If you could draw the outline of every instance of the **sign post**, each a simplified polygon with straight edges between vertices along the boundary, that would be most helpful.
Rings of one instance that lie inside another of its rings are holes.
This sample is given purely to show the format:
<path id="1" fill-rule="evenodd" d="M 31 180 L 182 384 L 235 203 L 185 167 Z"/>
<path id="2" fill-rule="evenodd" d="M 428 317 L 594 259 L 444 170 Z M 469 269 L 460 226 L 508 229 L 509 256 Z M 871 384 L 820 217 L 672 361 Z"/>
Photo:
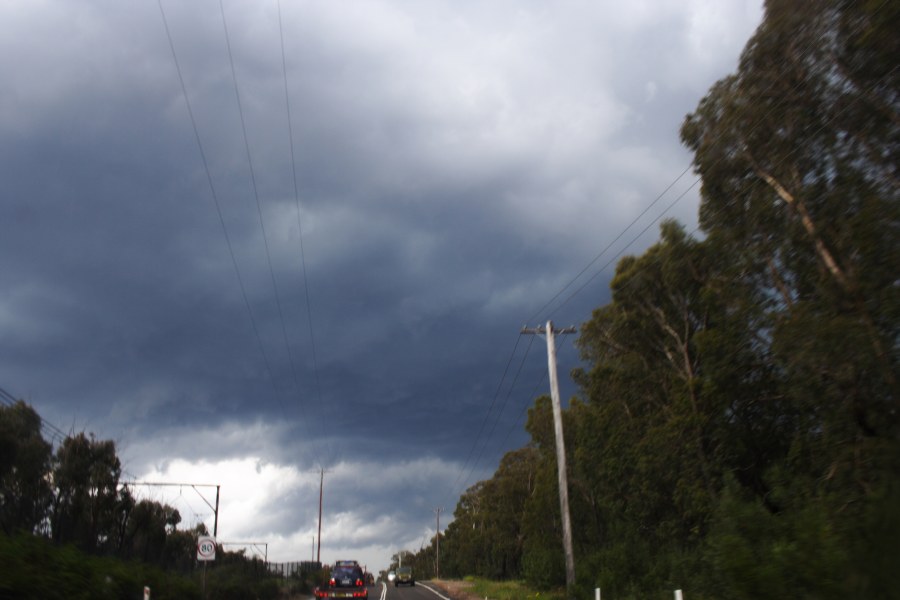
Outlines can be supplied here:
<path id="1" fill-rule="evenodd" d="M 201 536 L 198 538 L 197 551 L 197 560 L 203 562 L 202 597 L 206 598 L 206 566 L 209 561 L 215 561 L 216 545 L 215 538 L 207 536 Z"/>

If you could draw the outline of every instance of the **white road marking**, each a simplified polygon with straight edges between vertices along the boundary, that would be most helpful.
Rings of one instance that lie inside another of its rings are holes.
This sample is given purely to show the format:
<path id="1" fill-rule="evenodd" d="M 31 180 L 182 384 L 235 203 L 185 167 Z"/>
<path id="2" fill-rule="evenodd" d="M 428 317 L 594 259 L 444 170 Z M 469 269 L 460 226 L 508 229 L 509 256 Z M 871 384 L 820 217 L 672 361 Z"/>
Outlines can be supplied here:
<path id="1" fill-rule="evenodd" d="M 444 600 L 451 600 L 451 599 L 443 595 L 431 587 L 420 582 L 416 582 L 416 586 L 423 587 Z"/>

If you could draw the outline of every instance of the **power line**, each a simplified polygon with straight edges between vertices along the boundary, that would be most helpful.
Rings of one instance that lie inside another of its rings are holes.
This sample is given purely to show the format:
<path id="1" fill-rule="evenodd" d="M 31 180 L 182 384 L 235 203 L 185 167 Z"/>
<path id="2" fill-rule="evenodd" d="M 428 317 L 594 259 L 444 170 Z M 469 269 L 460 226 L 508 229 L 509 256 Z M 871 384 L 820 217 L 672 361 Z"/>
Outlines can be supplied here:
<path id="1" fill-rule="evenodd" d="M 555 314 L 583 290 L 612 264 L 620 258 L 625 251 L 629 248 L 637 241 L 654 225 L 664 216 L 692 189 L 700 182 L 699 177 L 683 192 L 673 201 L 655 218 L 636 235 L 621 249 L 609 260 L 561 303 L 549 314 Z"/>
<path id="2" fill-rule="evenodd" d="M 533 338 L 530 338 L 528 345 L 506 395 L 500 407 L 494 420 L 490 431 L 486 437 L 482 445 L 477 457 L 473 463 L 466 480 L 471 477 L 480 462 L 485 450 L 490 442 L 502 415 L 504 409 L 513 391 L 525 364 L 533 342 Z"/>
<path id="3" fill-rule="evenodd" d="M 468 455 L 459 474 L 451 487 L 450 493 L 454 493 L 472 457 L 474 451 L 477 446 L 498 397 L 502 388 L 519 343 L 521 336 L 517 336 L 515 344 L 507 362 L 499 383 L 497 388 L 492 398 L 491 403 L 478 431 L 475 440 L 470 448 Z"/>
<path id="4" fill-rule="evenodd" d="M 291 108 L 287 74 L 286 57 L 282 21 L 281 2 L 277 1 L 280 45 L 285 94 L 285 103 L 290 147 L 291 169 L 298 228 L 298 235 L 302 274 L 302 280 L 306 303 L 306 313 L 309 332 L 317 401 L 321 406 L 321 389 L 320 378 L 310 296 L 308 272 L 305 258 L 299 189 L 297 174 Z"/>
<path id="5" fill-rule="evenodd" d="M 189 487 L 193 489 L 203 501 L 214 512 L 214 526 L 213 537 L 217 537 L 221 484 L 215 484 L 194 483 L 186 482 L 160 482 L 138 481 L 134 480 L 132 481 L 120 481 L 119 485 L 126 488 L 130 486 L 161 487 Z M 200 493 L 199 488 L 216 488 L 215 506 Z"/>
<path id="6" fill-rule="evenodd" d="M 581 277 L 586 272 L 632 227 L 648 212 L 653 208 L 672 187 L 691 169 L 690 163 L 640 214 L 636 217 L 610 242 L 576 275 L 525 322 L 531 322 L 537 320 L 543 312 L 561 295 Z M 662 214 L 671 208 L 670 204 Z M 579 292 L 583 288 L 579 288 L 573 296 Z M 602 271 L 608 264 L 608 263 L 599 270 Z M 568 298 L 563 304 L 568 303 Z M 645 228 L 641 233 L 647 230 Z"/>
<path id="7" fill-rule="evenodd" d="M 653 201 L 606 246 L 580 271 L 537 311 L 528 321 L 536 320 L 545 310 L 583 275 L 632 227 L 691 169 L 690 163 Z M 547 313 L 548 318 L 554 315 L 564 306 L 576 296 L 627 250 L 650 227 L 646 227 L 632 241 L 617 253 L 615 257 L 606 263 L 580 287 L 551 312 Z M 783 99 L 767 110 L 754 124 L 747 133 L 753 133 L 771 115 L 789 103 L 787 99 Z M 702 178 L 698 176 L 687 190 L 686 190 L 658 216 L 651 223 L 655 223 L 670 210 L 691 189 L 701 182 Z M 887 5 L 889 0 L 885 0 L 873 10 L 873 14 L 879 12 Z M 806 85 L 806 81 L 800 80 L 790 90 L 795 91 Z M 766 93 L 776 84 L 774 78 L 761 93 Z M 719 157 L 713 164 L 717 163 L 723 159 Z M 698 231 L 701 226 L 697 226 L 693 231 Z"/>
<path id="8" fill-rule="evenodd" d="M 268 268 L 272 283 L 280 323 L 298 401 L 302 398 L 293 356 L 288 338 L 280 296 L 272 263 L 270 249 L 263 216 L 249 142 L 243 108 L 240 95 L 236 72 L 224 8 L 223 0 L 219 0 L 219 4 L 227 50 L 243 139 L 252 187 L 260 225 Z"/>
<path id="9" fill-rule="evenodd" d="M 221 227 L 241 293 L 262 358 L 277 400 L 284 413 L 285 409 L 277 390 L 269 359 L 266 354 L 263 342 L 249 300 L 247 292 L 236 258 L 232 242 L 229 235 L 202 142 L 182 72 L 164 8 L 161 0 L 157 0 L 173 60 L 198 149 L 207 179 L 211 195 Z"/>
<path id="10" fill-rule="evenodd" d="M 50 444 L 61 442 L 69 438 L 71 436 L 38 414 L 36 413 L 40 421 L 40 427 L 42 434 L 49 438 Z M 0 402 L 8 407 L 12 408 L 20 401 L 0 386 Z"/>

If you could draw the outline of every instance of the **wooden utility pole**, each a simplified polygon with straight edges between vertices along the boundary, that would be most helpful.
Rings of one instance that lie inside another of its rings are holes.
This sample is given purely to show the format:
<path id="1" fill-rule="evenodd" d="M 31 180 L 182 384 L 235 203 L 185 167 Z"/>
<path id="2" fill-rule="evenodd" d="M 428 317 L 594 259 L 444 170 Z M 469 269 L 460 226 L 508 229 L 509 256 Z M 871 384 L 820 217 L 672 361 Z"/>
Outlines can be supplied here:
<path id="1" fill-rule="evenodd" d="M 434 509 L 436 516 L 436 559 L 435 563 L 436 575 L 436 579 L 440 578 L 439 570 L 440 550 L 440 514 L 443 510 L 443 507 L 439 507 Z"/>
<path id="2" fill-rule="evenodd" d="M 324 468 L 320 468 L 320 484 L 319 507 L 318 530 L 317 543 L 318 541 L 316 561 L 321 565 L 320 553 L 321 547 L 321 537 L 322 515 L 323 486 L 324 480 L 324 475 L 325 471 Z"/>
<path id="3" fill-rule="evenodd" d="M 558 472 L 558 483 L 563 535 L 563 545 L 565 554 L 567 595 L 572 598 L 574 593 L 575 577 L 575 570 L 568 496 L 567 471 L 557 372 L 556 352 L 554 337 L 554 333 L 574 333 L 578 330 L 574 327 L 554 331 L 552 321 L 547 320 L 546 327 L 530 328 L 523 328 L 521 334 L 546 334 L 548 353 L 548 364 L 555 437 Z"/>

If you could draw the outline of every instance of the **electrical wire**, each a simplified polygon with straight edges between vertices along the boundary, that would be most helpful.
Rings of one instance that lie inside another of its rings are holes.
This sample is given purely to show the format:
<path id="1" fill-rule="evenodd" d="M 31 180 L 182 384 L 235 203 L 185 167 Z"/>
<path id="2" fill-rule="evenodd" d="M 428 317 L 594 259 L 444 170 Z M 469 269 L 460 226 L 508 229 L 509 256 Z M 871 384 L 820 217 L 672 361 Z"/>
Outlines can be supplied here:
<path id="1" fill-rule="evenodd" d="M 517 335 L 515 344 L 507 362 L 497 388 L 492 398 L 490 405 L 477 434 L 475 440 L 470 448 L 469 452 L 457 478 L 451 486 L 451 493 L 456 490 L 459 483 L 468 466 L 470 461 L 492 412 L 500 393 L 519 344 L 521 336 Z"/>
<path id="2" fill-rule="evenodd" d="M 490 442 L 502 415 L 503 411 L 509 400 L 521 374 L 534 341 L 534 336 L 530 336 L 529 343 L 521 360 L 518 368 L 502 403 L 493 422 L 490 432 L 488 433 L 475 461 L 473 461 L 472 466 L 465 481 L 469 479 L 475 471 L 481 460 L 485 450 Z"/>
<path id="3" fill-rule="evenodd" d="M 259 329 L 250 304 L 247 292 L 236 258 L 232 242 L 229 235 L 204 149 L 194 113 L 190 100 L 164 8 L 161 0 L 157 0 L 171 52 L 194 135 L 212 198 L 221 227 L 241 293 L 267 374 L 272 385 L 275 397 L 284 413 L 285 409 L 275 384 L 275 380 L 269 359 L 266 353 Z"/>
<path id="4" fill-rule="evenodd" d="M 610 242 L 576 275 L 525 322 L 532 322 L 537 321 L 542 313 L 586 272 L 630 229 L 659 202 L 668 191 L 691 169 L 690 163 L 663 191 L 659 193 L 653 201 L 636 217 Z M 563 304 L 568 303 L 568 298 Z M 602 271 L 606 265 L 599 270 Z M 671 209 L 670 205 L 666 210 Z"/>
<path id="5" fill-rule="evenodd" d="M 277 0 L 279 34 L 285 95 L 285 101 L 288 133 L 290 148 L 291 169 L 297 220 L 299 247 L 302 272 L 302 287 L 305 293 L 307 322 L 309 333 L 314 375 L 317 405 L 321 406 L 322 398 L 318 358 L 313 322 L 308 273 L 304 246 L 300 199 L 296 165 L 295 149 L 290 98 L 287 74 L 287 66 L 282 19 L 281 0 Z"/>
<path id="6" fill-rule="evenodd" d="M 608 244 L 582 269 L 538 310 L 527 322 L 535 321 L 545 310 L 583 275 L 630 229 L 689 171 L 692 165 L 689 164 L 651 203 Z M 549 313 L 548 318 L 553 315 L 581 292 L 608 267 L 620 257 L 649 227 L 645 227 L 638 236 L 616 254 L 614 258 L 607 262 L 582 285 Z M 788 100 L 784 99 L 772 105 L 756 122 L 748 131 L 750 135 L 761 126 L 768 117 L 788 104 Z M 701 178 L 697 177 L 688 189 L 686 190 L 658 216 L 652 221 L 651 225 L 657 222 L 691 189 L 701 182 Z M 886 6 L 889 0 L 885 0 L 872 10 L 872 14 L 876 14 Z M 772 80 L 760 93 L 764 94 L 772 89 L 777 80 Z M 807 83 L 801 80 L 792 87 L 790 91 L 797 91 Z M 702 227 L 698 226 L 692 232 L 699 231 Z M 721 158 L 712 163 L 717 164 Z"/>
<path id="7" fill-rule="evenodd" d="M 302 398 L 294 360 L 289 341 L 277 282 L 271 258 L 270 247 L 264 221 L 253 162 L 247 133 L 246 122 L 240 95 L 232 49 L 223 0 L 219 0 L 219 4 L 231 73 L 237 106 L 252 188 L 258 215 L 268 268 L 272 284 L 280 323 L 298 401 L 302 402 Z"/>
<path id="8" fill-rule="evenodd" d="M 70 436 L 39 414 L 37 415 L 40 421 L 40 428 L 44 437 L 52 444 L 58 444 L 69 438 Z M 10 408 L 14 407 L 19 401 L 18 399 L 1 387 L 0 388 L 0 403 Z"/>

